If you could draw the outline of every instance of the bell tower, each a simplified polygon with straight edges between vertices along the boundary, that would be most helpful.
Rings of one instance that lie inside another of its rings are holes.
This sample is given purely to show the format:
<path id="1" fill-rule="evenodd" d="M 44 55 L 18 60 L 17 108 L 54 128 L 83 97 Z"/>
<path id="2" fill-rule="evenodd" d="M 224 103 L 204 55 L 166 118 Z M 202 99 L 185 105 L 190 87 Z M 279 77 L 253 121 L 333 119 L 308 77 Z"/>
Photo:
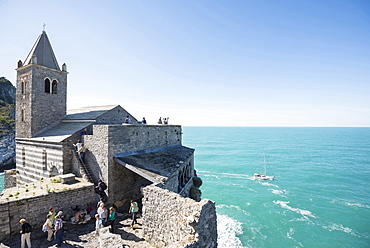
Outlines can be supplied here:
<path id="1" fill-rule="evenodd" d="M 16 106 L 16 138 L 32 138 L 53 124 L 61 120 L 66 114 L 67 75 L 67 69 L 64 63 L 61 71 L 47 35 L 44 30 L 39 36 L 24 62 L 18 61 L 17 75 Z"/>

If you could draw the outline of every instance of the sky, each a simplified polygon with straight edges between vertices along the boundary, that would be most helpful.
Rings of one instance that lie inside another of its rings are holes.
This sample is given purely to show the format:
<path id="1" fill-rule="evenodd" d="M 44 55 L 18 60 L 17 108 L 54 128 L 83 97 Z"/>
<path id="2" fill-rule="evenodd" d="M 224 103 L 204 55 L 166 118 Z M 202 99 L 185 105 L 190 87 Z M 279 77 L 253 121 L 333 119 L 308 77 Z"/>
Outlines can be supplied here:
<path id="1" fill-rule="evenodd" d="M 4 76 L 15 85 L 17 61 L 25 59 L 46 23 L 45 28 L 60 66 L 66 62 L 68 74 L 67 110 L 80 107 L 119 104 L 138 119 L 146 118 L 149 124 L 153 124 L 161 117 L 169 117 L 169 123 L 187 126 L 247 126 L 370 127 L 370 0 L 258 0 L 228 1 L 206 0 L 98 1 L 0 0 L 0 76 Z"/>

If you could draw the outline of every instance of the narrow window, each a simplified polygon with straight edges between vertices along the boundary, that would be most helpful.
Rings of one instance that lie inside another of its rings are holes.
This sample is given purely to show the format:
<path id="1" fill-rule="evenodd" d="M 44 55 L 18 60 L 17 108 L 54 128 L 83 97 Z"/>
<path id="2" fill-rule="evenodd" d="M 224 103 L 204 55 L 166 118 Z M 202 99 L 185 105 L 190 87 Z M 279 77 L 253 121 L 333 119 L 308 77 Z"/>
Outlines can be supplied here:
<path id="1" fill-rule="evenodd" d="M 21 94 L 24 95 L 25 93 L 25 82 L 22 81 L 21 84 Z"/>
<path id="2" fill-rule="evenodd" d="M 22 147 L 22 155 L 21 153 L 22 159 L 22 165 L 25 166 L 25 149 L 26 148 Z"/>
<path id="3" fill-rule="evenodd" d="M 50 93 L 50 81 L 47 77 L 45 80 L 45 93 Z"/>
<path id="4" fill-rule="evenodd" d="M 25 111 L 23 108 L 21 111 L 21 122 L 24 122 L 25 120 Z"/>
<path id="5" fill-rule="evenodd" d="M 43 166 L 43 170 L 46 171 L 47 169 L 47 153 L 45 149 L 44 148 L 42 156 Z"/>
<path id="6" fill-rule="evenodd" d="M 52 94 L 57 94 L 57 81 L 55 80 L 53 80 L 52 85 Z"/>

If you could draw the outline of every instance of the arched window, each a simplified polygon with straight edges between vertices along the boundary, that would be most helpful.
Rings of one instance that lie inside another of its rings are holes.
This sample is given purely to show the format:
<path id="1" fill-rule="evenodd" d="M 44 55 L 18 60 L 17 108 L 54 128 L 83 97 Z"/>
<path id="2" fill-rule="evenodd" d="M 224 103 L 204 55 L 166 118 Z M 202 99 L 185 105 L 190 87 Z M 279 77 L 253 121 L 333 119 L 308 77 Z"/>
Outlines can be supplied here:
<path id="1" fill-rule="evenodd" d="M 45 93 L 50 93 L 50 88 L 51 84 L 50 86 L 50 81 L 47 77 L 45 80 Z"/>
<path id="2" fill-rule="evenodd" d="M 52 85 L 52 94 L 57 94 L 57 81 L 55 80 L 53 80 Z"/>

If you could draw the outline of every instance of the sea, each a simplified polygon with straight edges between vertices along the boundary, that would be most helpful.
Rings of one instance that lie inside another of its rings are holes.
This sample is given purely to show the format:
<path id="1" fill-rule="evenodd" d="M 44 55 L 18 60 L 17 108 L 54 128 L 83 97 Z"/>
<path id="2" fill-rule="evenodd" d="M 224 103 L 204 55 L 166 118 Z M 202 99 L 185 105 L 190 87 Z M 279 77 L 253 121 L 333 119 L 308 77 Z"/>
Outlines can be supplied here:
<path id="1" fill-rule="evenodd" d="M 185 127 L 183 129 L 183 144 L 195 149 L 195 167 L 198 175 L 203 181 L 201 188 L 203 198 L 210 199 L 216 203 L 218 238 L 218 248 L 270 247 L 274 248 L 305 247 L 312 248 L 329 247 L 370 247 L 370 128 L 265 127 Z M 264 155 L 271 168 L 266 173 L 276 176 L 274 181 L 256 181 L 252 179 L 254 173 L 264 172 Z M 4 180 L 0 179 L 0 188 Z"/>
<path id="2" fill-rule="evenodd" d="M 183 127 L 183 144 L 195 149 L 195 167 L 198 175 L 203 181 L 201 188 L 203 198 L 211 199 L 217 206 L 218 248 L 267 247 L 279 248 L 298 247 L 352 247 L 370 247 L 370 128 L 334 128 L 302 127 Z M 264 154 L 271 168 L 267 173 L 276 177 L 274 181 L 256 181 L 252 179 L 254 173 L 264 172 Z"/>

